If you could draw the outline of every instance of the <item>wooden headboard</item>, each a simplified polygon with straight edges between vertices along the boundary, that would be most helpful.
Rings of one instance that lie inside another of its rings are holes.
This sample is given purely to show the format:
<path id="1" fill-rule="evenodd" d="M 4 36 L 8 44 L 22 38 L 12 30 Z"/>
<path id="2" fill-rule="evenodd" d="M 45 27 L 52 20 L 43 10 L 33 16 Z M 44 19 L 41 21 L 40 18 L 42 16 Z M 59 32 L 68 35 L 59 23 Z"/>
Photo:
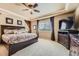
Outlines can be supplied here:
<path id="1" fill-rule="evenodd" d="M 21 29 L 25 29 L 25 27 L 23 26 L 16 26 L 4 25 L 0 25 L 1 29 L 1 35 L 4 34 L 4 29 L 19 29 L 17 30 Z"/>

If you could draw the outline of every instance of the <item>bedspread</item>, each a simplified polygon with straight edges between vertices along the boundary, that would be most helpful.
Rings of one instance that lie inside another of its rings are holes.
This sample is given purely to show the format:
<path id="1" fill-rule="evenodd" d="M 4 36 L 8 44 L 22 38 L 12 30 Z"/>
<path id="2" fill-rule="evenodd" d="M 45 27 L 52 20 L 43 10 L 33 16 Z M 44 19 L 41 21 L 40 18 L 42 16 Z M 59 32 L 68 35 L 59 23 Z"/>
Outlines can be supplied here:
<path id="1" fill-rule="evenodd" d="M 2 40 L 8 44 L 12 44 L 22 42 L 29 40 L 30 40 L 37 37 L 38 36 L 34 33 L 23 33 L 19 34 L 3 34 L 2 36 Z"/>

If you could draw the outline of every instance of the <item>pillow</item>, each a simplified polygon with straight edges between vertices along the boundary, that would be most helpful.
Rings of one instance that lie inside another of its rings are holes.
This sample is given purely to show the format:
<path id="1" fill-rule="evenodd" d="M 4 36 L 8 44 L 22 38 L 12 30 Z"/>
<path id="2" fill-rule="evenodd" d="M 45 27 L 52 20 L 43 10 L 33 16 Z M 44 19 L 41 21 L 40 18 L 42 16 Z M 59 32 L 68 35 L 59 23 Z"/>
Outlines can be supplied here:
<path id="1" fill-rule="evenodd" d="M 22 33 L 26 33 L 29 32 L 24 29 L 16 30 L 18 29 L 9 30 L 11 29 L 5 29 L 4 32 L 4 34 L 18 34 Z"/>
<path id="2" fill-rule="evenodd" d="M 24 29 L 20 29 L 19 31 L 18 29 L 18 33 L 26 33 L 28 32 Z"/>
<path id="3" fill-rule="evenodd" d="M 18 30 L 16 29 L 12 31 L 15 33 L 13 34 L 17 34 L 18 32 Z"/>
<path id="4" fill-rule="evenodd" d="M 8 29 L 4 29 L 4 34 L 14 34 L 13 30 Z"/>

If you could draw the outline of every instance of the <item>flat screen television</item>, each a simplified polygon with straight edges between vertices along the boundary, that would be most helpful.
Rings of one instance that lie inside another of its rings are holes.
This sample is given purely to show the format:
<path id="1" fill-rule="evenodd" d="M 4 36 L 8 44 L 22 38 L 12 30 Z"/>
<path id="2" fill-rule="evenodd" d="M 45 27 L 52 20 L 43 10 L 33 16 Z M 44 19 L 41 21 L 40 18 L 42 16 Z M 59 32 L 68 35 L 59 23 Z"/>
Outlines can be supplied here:
<path id="1" fill-rule="evenodd" d="M 59 29 L 62 30 L 71 29 L 73 25 L 73 21 L 71 20 L 60 20 L 59 23 Z"/>

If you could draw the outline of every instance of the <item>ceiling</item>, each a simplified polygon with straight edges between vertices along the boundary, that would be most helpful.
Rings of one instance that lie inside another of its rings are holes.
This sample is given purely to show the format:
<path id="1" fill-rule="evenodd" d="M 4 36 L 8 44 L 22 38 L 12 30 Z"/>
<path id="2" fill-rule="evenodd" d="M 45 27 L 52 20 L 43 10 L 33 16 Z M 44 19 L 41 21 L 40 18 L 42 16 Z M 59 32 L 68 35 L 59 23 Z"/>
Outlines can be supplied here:
<path id="1" fill-rule="evenodd" d="M 0 3 L 0 11 L 1 11 L 9 13 L 14 14 L 18 16 L 20 16 L 26 19 L 27 20 L 39 17 L 45 15 L 49 13 L 52 13 L 56 11 L 65 9 L 65 6 L 67 10 L 68 6 L 69 6 L 69 9 L 71 5 L 69 4 L 66 6 L 66 3 L 38 3 L 38 7 L 35 8 L 38 10 L 40 10 L 40 13 L 37 13 L 33 12 L 32 16 L 29 11 L 24 11 L 22 10 L 28 8 L 26 7 L 20 3 Z M 72 9 L 72 8 L 71 7 L 71 9 Z M 0 12 L 0 13 L 1 13 L 2 12 Z"/>

